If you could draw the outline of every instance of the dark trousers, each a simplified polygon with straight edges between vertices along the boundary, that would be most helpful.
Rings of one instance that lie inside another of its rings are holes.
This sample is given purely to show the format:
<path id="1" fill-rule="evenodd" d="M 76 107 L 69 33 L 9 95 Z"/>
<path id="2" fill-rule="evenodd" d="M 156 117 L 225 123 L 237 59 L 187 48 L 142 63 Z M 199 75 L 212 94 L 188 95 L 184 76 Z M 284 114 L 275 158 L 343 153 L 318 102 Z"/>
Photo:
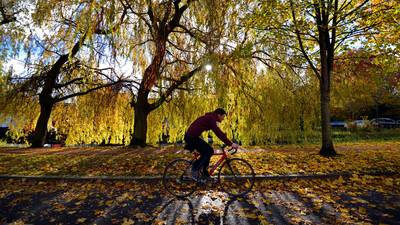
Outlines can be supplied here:
<path id="1" fill-rule="evenodd" d="M 200 158 L 193 163 L 192 171 L 193 170 L 198 171 L 203 168 L 203 173 L 204 175 L 208 175 L 208 173 L 207 168 L 208 168 L 211 157 L 213 155 L 214 151 L 212 147 L 202 139 L 199 137 L 191 137 L 187 135 L 185 135 L 185 141 L 191 149 L 196 149 L 200 154 Z"/>

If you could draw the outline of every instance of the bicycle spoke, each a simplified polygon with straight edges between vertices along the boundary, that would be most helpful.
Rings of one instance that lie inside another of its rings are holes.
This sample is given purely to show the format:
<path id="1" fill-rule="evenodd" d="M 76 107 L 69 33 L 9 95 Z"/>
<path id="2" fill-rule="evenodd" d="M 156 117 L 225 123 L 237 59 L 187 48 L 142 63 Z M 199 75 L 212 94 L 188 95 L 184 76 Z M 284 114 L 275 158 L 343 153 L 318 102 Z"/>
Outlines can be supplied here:
<path id="1" fill-rule="evenodd" d="M 189 195 L 194 192 L 197 185 L 195 181 L 191 177 L 190 169 L 191 165 L 190 161 L 183 159 L 177 159 L 168 164 L 164 172 L 163 179 L 163 183 L 167 191 L 176 196 L 180 197 L 184 197 Z"/>
<path id="2" fill-rule="evenodd" d="M 246 161 L 242 159 L 235 158 L 229 160 L 224 163 L 219 172 L 219 176 L 221 187 L 228 193 L 234 196 L 240 196 L 245 194 L 249 192 L 252 188 L 254 184 L 255 175 L 253 170 L 250 164 Z"/>

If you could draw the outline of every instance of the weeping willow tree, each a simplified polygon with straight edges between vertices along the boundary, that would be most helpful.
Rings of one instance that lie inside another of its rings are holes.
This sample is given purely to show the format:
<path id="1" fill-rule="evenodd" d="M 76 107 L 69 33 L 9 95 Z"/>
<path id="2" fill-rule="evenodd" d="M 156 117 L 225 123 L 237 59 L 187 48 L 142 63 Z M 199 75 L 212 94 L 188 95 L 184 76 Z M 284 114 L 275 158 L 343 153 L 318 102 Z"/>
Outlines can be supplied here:
<path id="1" fill-rule="evenodd" d="M 162 107 L 164 111 L 173 110 L 172 117 L 168 122 L 174 121 L 173 126 L 179 127 L 175 131 L 180 137 L 191 121 L 182 122 L 187 116 L 179 112 L 188 112 L 198 116 L 205 112 L 213 110 L 213 107 L 224 107 L 231 113 L 227 116 L 229 123 L 222 124 L 223 129 L 227 131 L 231 138 L 244 140 L 248 143 L 259 143 L 276 142 L 287 137 L 294 139 L 296 132 L 303 134 L 312 133 L 311 129 L 315 127 L 316 111 L 314 102 L 307 102 L 307 94 L 313 94 L 313 88 L 308 89 L 312 81 L 303 81 L 298 71 L 289 65 L 286 69 L 279 69 L 280 64 L 267 52 L 273 50 L 277 45 L 271 45 L 268 49 L 256 38 L 257 34 L 246 26 L 246 15 L 253 9 L 258 7 L 257 3 L 243 4 L 232 1 L 233 8 L 227 10 L 228 18 L 223 20 L 227 25 L 219 27 L 220 36 L 224 38 L 218 43 L 218 47 L 214 51 L 214 64 L 213 72 L 205 75 L 200 79 L 188 83 L 202 90 L 200 95 L 208 97 L 196 98 L 196 92 L 189 92 L 186 98 L 179 95 L 179 100 L 171 101 L 174 105 L 179 105 L 179 108 Z M 162 119 L 158 119 L 156 127 L 160 130 Z M 187 107 L 183 104 L 187 98 L 191 99 Z M 201 105 L 205 107 L 193 107 L 198 111 L 190 112 L 193 106 Z M 267 69 L 263 72 L 258 72 L 262 67 Z M 284 99 L 291 95 L 292 98 Z M 276 75 L 276 79 L 270 78 Z M 304 84 L 299 85 L 302 81 Z"/>
<path id="2" fill-rule="evenodd" d="M 121 77 L 115 72 L 114 68 L 108 67 L 104 68 L 101 64 L 105 64 L 101 58 L 108 53 L 105 49 L 107 39 L 100 37 L 109 30 L 117 27 L 120 21 L 106 20 L 103 16 L 105 11 L 112 6 L 106 1 L 95 1 L 85 2 L 67 1 L 53 5 L 46 1 L 37 0 L 31 5 L 33 13 L 26 13 L 30 24 L 21 24 L 21 37 L 8 36 L 8 34 L 2 34 L 4 39 L 9 39 L 17 43 L 17 47 L 22 46 L 21 52 L 25 55 L 24 59 L 26 70 L 19 74 L 8 77 L 10 91 L 3 97 L 7 99 L 15 99 L 20 96 L 37 100 L 40 106 L 40 112 L 36 124 L 33 137 L 31 141 L 32 147 L 40 147 L 44 145 L 46 139 L 48 123 L 53 109 L 56 104 L 78 96 L 84 95 L 101 88 L 112 86 L 122 81 Z M 16 104 L 12 100 L 7 105 Z M 124 12 L 120 16 L 123 21 Z"/>
<path id="3" fill-rule="evenodd" d="M 202 71 L 202 65 L 211 59 L 220 37 L 219 27 L 223 27 L 224 16 L 228 8 L 235 8 L 231 3 L 206 0 L 192 1 L 171 0 L 167 1 L 121 1 L 122 6 L 129 9 L 127 14 L 128 18 L 125 29 L 120 36 L 118 45 L 120 46 L 119 53 L 132 59 L 134 72 L 133 76 L 137 82 L 132 88 L 132 96 L 131 104 L 134 110 L 134 130 L 130 145 L 145 145 L 147 141 L 148 119 L 149 114 L 171 98 L 178 89 L 191 78 Z"/>

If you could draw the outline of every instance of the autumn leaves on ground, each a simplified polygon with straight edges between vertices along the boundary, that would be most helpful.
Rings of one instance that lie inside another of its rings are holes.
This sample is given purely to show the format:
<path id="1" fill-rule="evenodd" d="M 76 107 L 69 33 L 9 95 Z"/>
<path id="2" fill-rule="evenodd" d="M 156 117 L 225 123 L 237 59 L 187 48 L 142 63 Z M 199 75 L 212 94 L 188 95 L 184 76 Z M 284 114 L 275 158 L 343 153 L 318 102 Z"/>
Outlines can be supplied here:
<path id="1" fill-rule="evenodd" d="M 400 219 L 400 174 L 400 142 L 372 142 L 352 144 L 339 144 L 336 148 L 340 155 L 332 159 L 318 156 L 318 146 L 274 146 L 246 149 L 235 156 L 251 161 L 257 175 L 269 175 L 267 179 L 258 179 L 252 192 L 243 198 L 232 199 L 217 186 L 202 188 L 186 199 L 175 199 L 165 191 L 159 180 L 100 180 L 78 181 L 57 179 L 45 180 L 21 179 L 0 179 L 0 223 L 31 224 L 193 224 L 346 224 L 396 224 Z M 134 149 L 122 147 L 104 147 L 80 148 L 66 147 L 62 148 L 25 149 L 5 148 L 0 149 L 0 175 L 55 176 L 63 177 L 68 176 L 100 176 L 115 177 L 160 176 L 166 164 L 173 159 L 180 157 L 191 157 L 189 153 L 176 147 Z M 278 179 L 282 175 L 296 174 L 313 175 L 351 173 L 351 176 L 322 179 L 318 178 Z"/>
<path id="2" fill-rule="evenodd" d="M 59 176 L 66 175 L 95 176 L 160 176 L 168 162 L 176 158 L 183 157 L 191 158 L 191 154 L 180 147 L 169 146 L 162 148 L 142 148 L 134 149 L 126 147 L 93 147 L 81 148 L 73 147 L 32 149 L 0 148 L 0 174 L 17 175 L 55 175 Z M 400 171 L 400 142 L 376 142 L 339 144 L 335 147 L 340 155 L 331 159 L 318 155 L 319 145 L 301 146 L 288 146 L 252 147 L 239 153 L 234 156 L 250 161 L 257 175 L 264 174 L 270 175 L 285 174 L 324 174 L 334 172 L 348 172 L 367 173 Z"/>

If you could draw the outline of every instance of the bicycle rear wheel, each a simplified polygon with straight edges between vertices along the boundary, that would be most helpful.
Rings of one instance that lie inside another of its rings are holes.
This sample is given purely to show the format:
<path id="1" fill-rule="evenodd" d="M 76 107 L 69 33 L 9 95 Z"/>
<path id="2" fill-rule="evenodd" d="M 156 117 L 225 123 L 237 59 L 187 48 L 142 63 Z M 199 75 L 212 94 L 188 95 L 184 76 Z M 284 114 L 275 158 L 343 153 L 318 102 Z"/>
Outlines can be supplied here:
<path id="1" fill-rule="evenodd" d="M 251 190 L 254 185 L 255 179 L 255 175 L 254 171 L 252 167 L 248 162 L 243 159 L 237 158 L 232 158 L 224 162 L 219 171 L 218 178 L 221 186 L 224 191 L 231 195 L 236 197 L 244 195 L 251 191 Z"/>
<path id="2" fill-rule="evenodd" d="M 179 197 L 185 197 L 191 195 L 195 190 L 198 184 L 191 177 L 191 161 L 184 159 L 176 159 L 168 164 L 164 170 L 163 179 L 163 184 L 167 191 L 173 195 Z"/>

